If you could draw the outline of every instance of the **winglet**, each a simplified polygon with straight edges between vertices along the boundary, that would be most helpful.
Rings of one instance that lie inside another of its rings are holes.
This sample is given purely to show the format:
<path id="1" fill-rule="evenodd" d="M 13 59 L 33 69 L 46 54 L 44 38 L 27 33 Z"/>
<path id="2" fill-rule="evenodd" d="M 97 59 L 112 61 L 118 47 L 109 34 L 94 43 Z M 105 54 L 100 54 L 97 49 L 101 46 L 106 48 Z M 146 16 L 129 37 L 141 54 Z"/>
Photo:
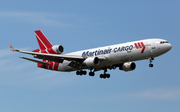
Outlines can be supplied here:
<path id="1" fill-rule="evenodd" d="M 9 43 L 8 44 L 10 48 L 10 50 L 14 52 L 15 50 L 13 46 Z"/>

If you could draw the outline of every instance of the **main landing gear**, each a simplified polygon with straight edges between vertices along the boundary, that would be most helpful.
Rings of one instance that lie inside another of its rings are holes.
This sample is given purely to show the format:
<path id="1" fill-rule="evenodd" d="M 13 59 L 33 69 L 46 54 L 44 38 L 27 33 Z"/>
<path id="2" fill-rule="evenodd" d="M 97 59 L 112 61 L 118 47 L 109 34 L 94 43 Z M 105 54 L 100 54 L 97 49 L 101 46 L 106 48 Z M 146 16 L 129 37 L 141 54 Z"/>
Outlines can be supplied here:
<path id="1" fill-rule="evenodd" d="M 76 71 L 76 74 L 82 76 L 82 75 L 86 75 L 88 73 L 86 71 L 80 70 L 81 71 Z"/>
<path id="2" fill-rule="evenodd" d="M 92 68 L 89 73 L 89 76 L 94 76 L 95 74 L 96 73 L 92 72 Z"/>
<path id="3" fill-rule="evenodd" d="M 154 60 L 154 58 L 151 58 L 149 59 L 150 61 L 149 67 L 153 67 L 155 65 L 152 64 L 152 60 Z"/>
<path id="4" fill-rule="evenodd" d="M 104 69 L 104 74 L 100 74 L 100 78 L 105 78 L 103 79 L 107 78 L 110 78 L 110 74 L 105 73 L 107 72 L 107 69 Z"/>
<path id="5" fill-rule="evenodd" d="M 76 71 L 76 75 L 80 75 L 80 76 L 88 74 L 86 73 L 88 72 L 81 70 L 80 71 Z M 96 73 L 92 72 L 92 70 L 89 72 L 89 76 L 94 76 L 95 74 Z"/>
<path id="6" fill-rule="evenodd" d="M 105 73 L 107 72 L 107 69 L 104 69 L 104 74 L 100 74 L 100 78 L 107 79 L 105 78 L 110 78 L 110 74 Z M 75 72 L 77 73 L 75 74 L 82 76 L 82 75 L 86 75 L 88 73 L 86 71 L 80 70 Z M 94 71 L 90 70 L 89 75 L 90 76 L 94 76 L 95 75 Z"/>

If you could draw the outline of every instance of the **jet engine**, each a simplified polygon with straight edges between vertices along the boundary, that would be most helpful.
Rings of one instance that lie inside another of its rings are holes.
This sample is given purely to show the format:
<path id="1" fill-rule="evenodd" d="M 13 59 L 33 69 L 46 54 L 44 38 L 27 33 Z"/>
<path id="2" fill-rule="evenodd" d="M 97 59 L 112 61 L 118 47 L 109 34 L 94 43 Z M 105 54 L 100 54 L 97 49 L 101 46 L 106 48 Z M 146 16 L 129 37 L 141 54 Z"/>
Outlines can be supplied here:
<path id="1" fill-rule="evenodd" d="M 64 50 L 64 47 L 61 45 L 56 45 L 52 47 L 52 50 L 57 53 L 60 54 L 62 54 Z M 48 50 L 49 52 L 49 49 Z"/>
<path id="2" fill-rule="evenodd" d="M 136 68 L 136 64 L 133 62 L 127 62 L 125 63 L 118 68 L 121 70 L 123 70 L 127 72 L 127 71 L 131 71 L 135 69 Z"/>
<path id="3" fill-rule="evenodd" d="M 45 49 L 41 50 L 43 49 L 37 49 L 32 52 L 35 52 L 45 53 L 56 54 L 62 54 L 64 50 L 64 47 L 61 45 L 55 45 L 55 46 Z"/>
<path id="4" fill-rule="evenodd" d="M 98 57 L 90 57 L 88 58 L 82 63 L 89 67 L 92 67 L 97 65 L 101 62 L 100 61 Z"/>

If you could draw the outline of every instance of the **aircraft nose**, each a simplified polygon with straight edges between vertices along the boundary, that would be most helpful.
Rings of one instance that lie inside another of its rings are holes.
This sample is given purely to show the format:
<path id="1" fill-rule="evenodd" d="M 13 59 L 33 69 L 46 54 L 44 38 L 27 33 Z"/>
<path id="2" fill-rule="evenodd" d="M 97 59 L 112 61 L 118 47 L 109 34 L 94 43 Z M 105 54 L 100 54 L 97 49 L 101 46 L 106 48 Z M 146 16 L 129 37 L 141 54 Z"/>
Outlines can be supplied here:
<path id="1" fill-rule="evenodd" d="M 169 42 L 166 47 L 167 51 L 171 50 L 172 48 L 172 46 Z"/>
<path id="2" fill-rule="evenodd" d="M 172 47 L 172 46 L 169 42 L 169 51 Z"/>

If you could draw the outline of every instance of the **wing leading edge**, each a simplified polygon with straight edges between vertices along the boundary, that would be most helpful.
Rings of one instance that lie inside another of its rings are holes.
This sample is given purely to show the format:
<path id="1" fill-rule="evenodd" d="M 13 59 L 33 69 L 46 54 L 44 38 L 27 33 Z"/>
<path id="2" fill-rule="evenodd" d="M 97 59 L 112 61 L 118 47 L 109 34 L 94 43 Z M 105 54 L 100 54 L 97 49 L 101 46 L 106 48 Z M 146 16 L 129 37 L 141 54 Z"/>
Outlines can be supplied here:
<path id="1" fill-rule="evenodd" d="M 66 55 L 62 55 L 52 54 L 43 53 L 33 52 L 20 50 L 14 49 L 14 48 L 10 43 L 9 45 L 10 49 L 13 51 L 19 52 L 22 53 L 34 55 L 34 59 L 35 58 L 46 60 L 58 62 L 62 63 L 63 60 L 74 61 L 83 61 L 87 58 L 85 58 L 81 56 Z"/>

